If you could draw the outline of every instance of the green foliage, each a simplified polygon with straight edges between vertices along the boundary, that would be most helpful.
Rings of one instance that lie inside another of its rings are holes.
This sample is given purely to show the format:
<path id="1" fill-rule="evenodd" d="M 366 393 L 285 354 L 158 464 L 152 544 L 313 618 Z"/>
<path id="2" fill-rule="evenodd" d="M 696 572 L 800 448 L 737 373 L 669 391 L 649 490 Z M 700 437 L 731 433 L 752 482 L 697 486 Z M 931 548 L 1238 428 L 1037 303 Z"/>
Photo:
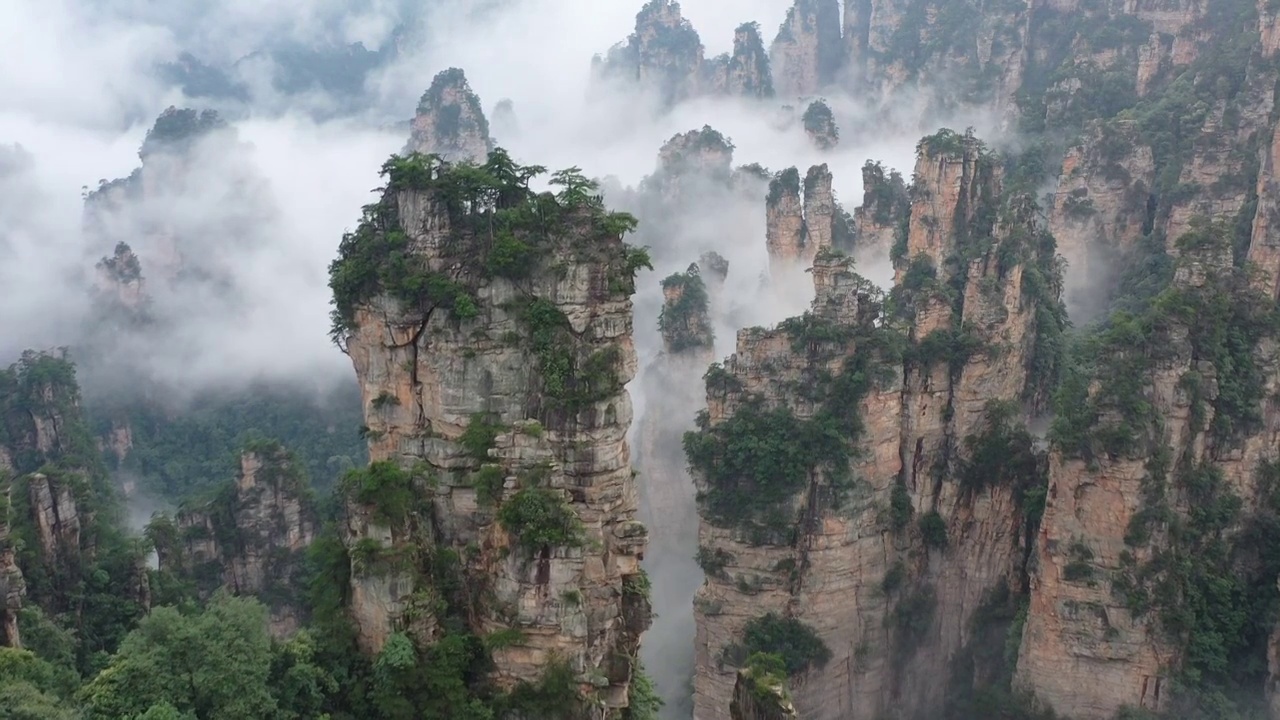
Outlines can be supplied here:
<path id="1" fill-rule="evenodd" d="M 937 511 L 931 511 L 919 517 L 918 525 L 925 545 L 930 548 L 937 549 L 946 549 L 948 541 L 946 522 Z"/>
<path id="2" fill-rule="evenodd" d="M 802 117 L 802 123 L 806 132 L 812 137 L 816 138 L 819 148 L 828 149 L 838 144 L 839 132 L 831 108 L 822 100 L 814 100 L 807 108 Z"/>
<path id="3" fill-rule="evenodd" d="M 482 642 L 470 634 L 447 633 L 424 651 L 417 648 L 409 637 L 401 633 L 392 633 L 373 663 L 370 695 L 379 717 L 388 720 L 492 720 L 495 716 L 489 700 L 472 687 L 489 664 Z"/>
<path id="4" fill-rule="evenodd" d="M 625 716 L 625 720 L 659 720 L 662 707 L 666 705 L 659 695 L 656 686 L 646 672 L 642 664 L 637 660 L 628 690 L 628 706 Z"/>
<path id="5" fill-rule="evenodd" d="M 418 495 L 414 474 L 399 467 L 394 461 L 385 460 L 372 463 L 368 468 L 352 469 L 342 479 L 342 489 L 357 503 L 371 507 L 375 518 L 389 526 L 398 527 L 403 525 L 412 511 Z"/>
<path id="6" fill-rule="evenodd" d="M 618 375 L 622 352 L 614 345 L 594 350 L 574 334 L 567 318 L 554 302 L 538 298 L 523 304 L 519 310 L 520 320 L 527 330 L 531 347 L 537 358 L 542 393 L 550 407 L 573 414 L 616 395 L 622 388 Z"/>
<path id="7" fill-rule="evenodd" d="M 673 353 L 680 353 L 692 348 L 713 348 L 714 336 L 708 314 L 709 298 L 697 264 L 692 264 L 685 273 L 672 274 L 662 281 L 663 292 L 674 294 L 674 300 L 669 295 L 659 316 L 659 327 L 669 351 Z"/>
<path id="8" fill-rule="evenodd" d="M 489 451 L 494 448 L 497 436 L 505 430 L 504 426 L 491 420 L 488 416 L 482 413 L 472 414 L 467 427 L 459 438 L 458 442 L 469 457 L 478 462 L 484 463 L 489 461 Z"/>
<path id="9" fill-rule="evenodd" d="M 766 700 L 777 695 L 779 689 L 785 692 L 786 682 L 788 675 L 787 666 L 785 658 L 776 653 L 755 652 L 748 657 L 744 666 L 753 681 L 752 690 L 757 699 Z"/>
<path id="10" fill-rule="evenodd" d="M 216 391 L 199 393 L 182 408 L 169 408 L 147 403 L 91 397 L 86 400 L 86 413 L 98 436 L 109 434 L 113 420 L 125 419 L 131 431 L 132 447 L 119 469 L 139 478 L 139 485 L 160 497 L 175 503 L 221 484 L 236 475 L 241 447 L 254 439 L 275 438 L 295 453 L 318 490 L 329 490 L 346 469 L 367 463 L 367 448 L 354 429 L 363 422 L 359 388 L 353 383 L 316 398 L 313 392 L 268 385 L 253 386 L 241 392 Z"/>
<path id="11" fill-rule="evenodd" d="M 480 470 L 472 474 L 470 481 L 475 488 L 478 502 L 484 505 L 493 505 L 499 500 L 505 483 L 506 475 L 501 466 L 497 465 L 483 465 Z"/>
<path id="12" fill-rule="evenodd" d="M 493 150 L 484 164 L 446 163 L 438 157 L 418 154 L 391 157 L 381 168 L 387 186 L 380 202 L 365 207 L 358 229 L 343 236 L 338 257 L 330 266 L 330 286 L 334 293 L 332 338 L 339 343 L 354 328 L 356 309 L 376 295 L 386 294 L 425 316 L 438 308 L 450 312 L 457 322 L 477 318 L 476 289 L 483 283 L 498 277 L 516 281 L 528 278 L 558 246 L 567 243 L 576 254 L 604 262 L 610 273 L 609 292 L 627 295 L 634 291 L 634 276 L 642 267 L 652 267 L 646 251 L 618 242 L 638 224 L 632 215 L 606 211 L 596 183 L 582 176 L 578 167 L 554 172 L 549 183 L 562 189 L 556 193 L 534 193 L 528 182 L 547 171 L 541 166 L 518 166 L 502 148 Z M 413 246 L 399 216 L 401 192 L 425 193 L 442 205 L 449 218 L 451 232 L 428 267 L 426 255 Z"/>
<path id="13" fill-rule="evenodd" d="M 1139 313 L 1118 311 L 1073 346 L 1071 362 L 1055 402 L 1058 412 L 1050 437 L 1069 455 L 1093 459 L 1101 455 L 1126 456 L 1141 450 L 1156 433 L 1157 417 L 1148 396 L 1152 367 L 1170 351 L 1169 335 L 1177 329 L 1186 329 L 1194 361 L 1212 362 L 1219 380 L 1218 394 L 1211 402 L 1215 413 L 1210 430 L 1219 441 L 1230 442 L 1257 427 L 1261 417 L 1262 373 L 1252 355 L 1261 339 L 1272 336 L 1280 326 L 1275 304 L 1250 286 L 1245 271 L 1232 269 L 1213 274 L 1200 287 L 1170 287 L 1139 307 Z M 1223 226 L 1196 222 L 1191 233 L 1182 240 L 1187 245 L 1228 243 Z M 1098 380 L 1097 392 L 1088 392 L 1091 378 Z M 1194 377 L 1185 380 L 1194 390 Z M 1103 420 L 1113 413 L 1119 420 Z M 1202 417 L 1204 408 L 1192 409 Z M 1197 397 L 1196 406 L 1205 401 Z"/>
<path id="14" fill-rule="evenodd" d="M 167 702 L 180 711 L 192 713 L 201 718 L 222 719 L 271 716 L 279 706 L 267 686 L 273 652 L 266 631 L 266 610 L 257 601 L 224 597 L 216 599 L 205 611 L 188 617 L 171 608 L 156 608 L 128 635 L 108 666 L 79 692 L 88 720 L 138 716 L 156 704 Z"/>
<path id="15" fill-rule="evenodd" d="M 712 577 L 726 577 L 723 570 L 735 560 L 735 555 L 721 548 L 713 548 L 706 546 L 699 546 L 695 559 L 706 575 Z"/>
<path id="16" fill-rule="evenodd" d="M 748 656 L 760 653 L 775 655 L 781 658 L 787 675 L 793 675 L 824 666 L 830 659 L 832 655 L 830 650 L 812 628 L 795 618 L 778 616 L 772 612 L 748 622 L 743 630 L 742 643 Z"/>
<path id="17" fill-rule="evenodd" d="M 547 547 L 579 547 L 584 541 L 582 523 L 559 491 L 543 488 L 532 487 L 523 489 L 504 502 L 498 513 L 498 521 L 520 544 L 527 552 L 533 553 Z"/>
<path id="18" fill-rule="evenodd" d="M 770 206 L 775 206 L 786 196 L 799 197 L 801 182 L 799 172 L 796 167 L 789 167 L 776 175 L 770 182 L 767 201 Z"/>
<path id="19" fill-rule="evenodd" d="M 896 482 L 891 490 L 890 505 L 890 525 L 896 531 L 901 531 L 908 525 L 913 513 L 913 508 L 910 494 L 905 484 L 901 482 Z"/>
<path id="20" fill-rule="evenodd" d="M 906 216 L 910 209 L 910 199 L 907 187 L 902 175 L 896 170 L 886 171 L 881 162 L 868 160 L 862 169 L 864 196 L 863 207 L 872 210 L 872 221 L 881 226 L 893 226 Z"/>
<path id="21" fill-rule="evenodd" d="M 520 713 L 522 717 L 541 718 L 548 720 L 572 720 L 580 710 L 582 701 L 572 668 L 568 663 L 554 658 L 544 669 L 542 676 L 537 683 L 520 682 L 499 704 L 500 711 Z"/>

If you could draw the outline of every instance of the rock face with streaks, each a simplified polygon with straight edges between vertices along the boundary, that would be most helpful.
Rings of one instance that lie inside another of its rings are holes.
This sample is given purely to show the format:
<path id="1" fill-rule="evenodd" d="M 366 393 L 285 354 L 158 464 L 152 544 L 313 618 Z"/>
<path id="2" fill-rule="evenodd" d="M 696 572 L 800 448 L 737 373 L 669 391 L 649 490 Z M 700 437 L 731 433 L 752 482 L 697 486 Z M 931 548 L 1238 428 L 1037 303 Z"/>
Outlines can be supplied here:
<path id="1" fill-rule="evenodd" d="M 453 169 L 422 158 L 389 162 L 386 193 L 344 243 L 331 275 L 337 308 L 335 333 L 352 360 L 362 389 L 372 466 L 348 480 L 345 537 L 353 558 L 350 609 L 362 648 L 376 653 L 393 633 L 404 633 L 423 648 L 439 641 L 450 618 L 477 635 L 519 629 L 518 639 L 493 650 L 493 679 L 501 688 L 538 681 L 553 662 L 568 664 L 582 700 L 573 717 L 597 718 L 626 705 L 639 637 L 649 622 L 647 586 L 639 566 L 648 532 L 635 518 L 637 499 L 627 438 L 633 407 L 624 386 L 636 372 L 630 297 L 644 255 L 621 242 L 632 220 L 604 209 L 590 182 L 570 173 L 559 195 L 528 190 L 529 175 L 496 150 L 483 168 L 497 186 L 493 194 L 466 199 Z M 495 221 L 508 229 L 499 246 L 489 244 Z M 404 266 L 390 261 L 387 247 L 403 247 Z"/>
<path id="2" fill-rule="evenodd" d="M 899 236 L 905 240 L 908 219 L 911 211 L 910 199 L 907 186 L 901 174 L 895 170 L 887 170 L 878 162 L 868 161 L 862 169 L 863 189 L 863 203 L 854 210 L 853 218 L 855 242 L 859 253 L 864 251 L 873 255 L 882 255 L 890 252 Z"/>
<path id="3" fill-rule="evenodd" d="M 478 97 L 471 89 L 463 71 L 457 68 L 449 68 L 437 74 L 420 101 L 414 118 L 411 123 L 411 136 L 405 152 L 419 152 L 425 154 L 436 154 L 449 161 L 483 161 L 493 147 L 488 124 Z"/>
<path id="4" fill-rule="evenodd" d="M 842 44 L 839 0 L 795 0 L 770 48 L 774 72 L 774 82 L 777 92 L 785 98 L 812 96 L 833 83 L 842 63 Z"/>
<path id="5" fill-rule="evenodd" d="M 766 202 L 766 243 L 772 267 L 795 266 L 808 267 L 816 255 L 828 248 L 850 253 L 854 242 L 852 220 L 836 200 L 832 188 L 833 177 L 826 163 L 813 166 L 806 173 L 802 186 L 798 170 L 793 167 L 778 173 L 771 181 Z"/>
<path id="6" fill-rule="evenodd" d="M 909 717 L 931 716 L 942 710 L 951 660 L 968 648 L 979 608 L 996 606 L 1015 586 L 1025 559 L 1026 524 L 1021 488 L 1036 481 L 1040 466 L 1019 417 L 1042 352 L 1040 338 L 1062 328 L 1042 327 L 1036 310 L 1057 304 L 1051 289 L 1037 290 L 1026 279 L 1052 269 L 1053 253 L 1036 242 L 1035 209 L 1027 195 L 1003 193 L 997 160 L 974 137 L 945 132 L 921 142 L 907 240 L 892 298 L 886 298 L 833 249 L 818 250 L 812 271 L 816 296 L 810 313 L 771 329 L 742 330 L 735 354 L 707 374 L 707 410 L 685 443 L 700 495 L 699 557 L 708 579 L 696 598 L 696 717 L 727 719 L 739 669 L 753 652 L 780 653 L 785 661 L 798 715 L 807 718 L 877 717 L 892 710 Z M 991 472 L 990 447 L 1018 468 Z"/>
<path id="7" fill-rule="evenodd" d="M 271 633 L 280 638 L 296 630 L 304 617 L 299 600 L 304 592 L 299 578 L 306 551 L 316 536 L 318 520 L 307 494 L 306 480 L 296 467 L 297 460 L 276 442 L 261 442 L 242 453 L 237 478 L 211 502 L 184 506 L 173 519 L 154 519 L 148 531 L 156 545 L 160 570 L 194 578 L 203 596 L 221 588 L 236 595 L 258 595 L 271 609 Z"/>
<path id="8" fill-rule="evenodd" d="M 711 61 L 713 78 L 712 87 L 716 93 L 737 97 L 760 99 L 771 99 L 775 94 L 770 60 L 762 39 L 758 23 L 744 23 L 735 30 L 732 55 L 723 55 Z"/>
<path id="9" fill-rule="evenodd" d="M 834 149 L 839 143 L 839 131 L 832 110 L 824 100 L 816 100 L 809 105 L 802 117 L 802 121 L 806 134 L 815 147 L 824 151 Z"/>

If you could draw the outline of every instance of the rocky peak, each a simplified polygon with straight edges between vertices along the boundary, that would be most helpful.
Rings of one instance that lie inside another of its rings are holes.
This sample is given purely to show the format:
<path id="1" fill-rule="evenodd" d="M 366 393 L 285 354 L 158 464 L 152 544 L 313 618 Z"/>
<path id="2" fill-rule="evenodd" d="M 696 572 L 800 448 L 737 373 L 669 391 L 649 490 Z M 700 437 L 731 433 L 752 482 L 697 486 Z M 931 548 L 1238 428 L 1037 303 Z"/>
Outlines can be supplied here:
<path id="1" fill-rule="evenodd" d="M 906 224 L 911 211 L 910 194 L 901 173 L 895 170 L 886 171 L 885 167 L 878 162 L 868 161 L 862 169 L 863 191 L 863 202 L 853 213 L 854 232 L 858 246 L 878 254 L 889 251 L 902 228 L 905 236 Z"/>
<path id="2" fill-rule="evenodd" d="M 972 239 L 990 235 L 994 220 L 1001 170 L 993 157 L 971 131 L 961 135 L 949 130 L 944 130 L 919 142 L 912 192 L 913 201 L 905 247 L 895 259 L 896 276 L 894 284 L 900 284 L 908 268 L 907 261 L 921 255 L 927 256 L 935 267 L 943 268 L 943 262 L 962 244 Z M 945 273 L 958 272 L 957 268 L 946 268 Z"/>
<path id="3" fill-rule="evenodd" d="M 495 136 L 500 139 L 505 138 L 509 141 L 520 134 L 520 127 L 512 99 L 503 98 L 494 106 L 492 114 L 492 128 Z"/>
<path id="4" fill-rule="evenodd" d="M 493 146 L 488 123 L 478 97 L 472 90 L 462 69 L 450 68 L 438 73 L 420 100 L 415 116 L 411 123 L 411 136 L 404 153 L 436 154 L 448 161 L 466 161 L 483 162 Z"/>
<path id="5" fill-rule="evenodd" d="M 1002 188 L 995 161 L 975 138 L 949 133 L 921 143 L 909 232 L 918 236 L 904 274 L 888 297 L 854 272 L 850 260 L 831 250 L 817 251 L 812 270 L 816 295 L 811 312 L 770 329 L 743 329 L 734 355 L 706 375 L 707 409 L 684 444 L 699 493 L 699 559 L 708 578 L 695 599 L 697 669 L 694 706 L 698 717 L 722 720 L 740 686 L 738 673 L 755 653 L 780 654 L 799 715 L 812 718 L 876 717 L 895 708 L 911 717 L 938 714 L 948 694 L 948 663 L 967 649 L 978 608 L 1007 603 L 1009 589 L 1018 587 L 1029 523 L 1021 510 L 1026 492 L 1043 479 L 1040 461 L 1019 410 L 1031 378 L 1046 364 L 1064 323 L 1052 283 L 1032 284 L 1025 278 L 1051 276 L 1055 266 L 1029 197 Z M 727 451 L 729 447 L 788 448 L 750 457 Z M 999 470 L 987 465 L 990 451 L 1009 462 Z M 849 440 L 829 445 L 815 439 L 828 434 Z"/>
<path id="6" fill-rule="evenodd" d="M 160 154 L 179 156 L 189 153 L 193 145 L 212 132 L 225 130 L 229 127 L 216 111 L 208 110 L 199 111 L 189 108 L 177 108 L 170 105 L 158 118 L 146 135 L 138 154 L 144 164 L 153 156 Z"/>
<path id="7" fill-rule="evenodd" d="M 835 249 L 846 252 L 852 249 L 853 240 L 851 220 L 836 200 L 832 188 L 833 178 L 827 164 L 811 166 L 804 179 L 802 196 L 798 169 L 790 168 L 781 172 L 771 181 L 766 204 L 766 242 L 772 264 L 776 266 L 790 264 L 807 265 L 822 249 Z"/>
<path id="8" fill-rule="evenodd" d="M 732 55 L 718 59 L 724 70 L 717 69 L 717 76 L 723 71 L 723 79 L 717 79 L 716 86 L 722 93 L 730 96 L 763 99 L 774 97 L 774 89 L 770 61 L 761 36 L 758 23 L 750 22 L 739 26 L 735 31 Z"/>
<path id="9" fill-rule="evenodd" d="M 709 293 L 713 296 L 717 295 L 723 287 L 729 271 L 729 261 L 714 251 L 706 251 L 699 257 L 698 264 L 701 275 L 707 286 Z"/>
<path id="10" fill-rule="evenodd" d="M 659 327 L 662 334 L 664 349 L 668 354 L 690 354 L 706 363 L 710 362 L 714 347 L 714 337 L 709 316 L 709 296 L 698 266 L 695 262 L 686 272 L 672 274 L 662 281 L 664 304 L 659 320 Z"/>
<path id="11" fill-rule="evenodd" d="M 802 117 L 802 121 L 805 132 L 813 144 L 821 150 L 831 150 L 839 144 L 839 131 L 832 111 L 825 101 L 820 99 L 812 102 L 807 108 Z"/>
<path id="12" fill-rule="evenodd" d="M 155 518 L 147 530 L 156 547 L 161 571 L 194 578 L 204 598 L 222 587 L 237 595 L 259 595 L 270 605 L 272 633 L 280 637 L 295 631 L 302 617 L 301 603 L 283 598 L 297 598 L 301 591 L 299 577 L 305 552 L 316 536 L 318 520 L 296 459 L 276 441 L 255 442 L 242 452 L 237 477 L 221 489 L 214 500 L 183 506 L 172 521 L 164 517 Z"/>
<path id="13" fill-rule="evenodd" d="M 770 53 L 772 59 L 775 87 L 782 96 L 790 98 L 814 95 L 833 83 L 843 60 L 843 52 L 839 0 L 797 0 L 790 9 L 773 42 Z"/>
<path id="14" fill-rule="evenodd" d="M 605 210 L 595 184 L 570 170 L 552 176 L 559 193 L 533 193 L 527 183 L 542 170 L 518 166 L 500 149 L 479 169 L 493 178 L 493 194 L 464 197 L 469 180 L 427 157 L 392 158 L 384 167 L 388 187 L 355 232 L 345 237 L 330 276 L 337 308 L 335 334 L 350 356 L 362 389 L 372 465 L 346 479 L 346 539 L 352 561 L 350 609 L 362 648 L 376 653 L 394 633 L 427 648 L 448 634 L 511 636 L 492 651 L 493 679 L 501 688 L 537 683 L 552 667 L 565 662 L 579 692 L 573 717 L 594 718 L 626 705 L 639 635 L 649 624 L 647 582 L 639 567 L 648 533 L 634 518 L 637 502 L 627 437 L 632 411 L 625 385 L 635 373 L 631 304 L 635 271 L 648 264 L 647 255 L 622 243 L 635 219 Z M 511 232 L 492 246 L 491 224 L 500 217 Z"/>
<path id="15" fill-rule="evenodd" d="M 706 72 L 703 46 L 697 32 L 682 15 L 680 3 L 670 0 L 648 0 L 636 17 L 635 30 L 628 40 L 611 48 L 605 58 L 596 57 L 592 65 L 596 77 L 634 83 L 654 92 L 665 108 L 700 94 Z"/>

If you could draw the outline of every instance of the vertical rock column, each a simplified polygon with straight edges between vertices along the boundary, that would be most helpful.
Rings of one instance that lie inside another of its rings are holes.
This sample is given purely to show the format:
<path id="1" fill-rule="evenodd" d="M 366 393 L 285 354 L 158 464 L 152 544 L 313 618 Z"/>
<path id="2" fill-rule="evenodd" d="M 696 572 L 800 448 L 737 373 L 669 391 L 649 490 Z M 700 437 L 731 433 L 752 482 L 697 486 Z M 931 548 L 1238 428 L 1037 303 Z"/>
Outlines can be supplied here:
<path id="1" fill-rule="evenodd" d="M 431 644 L 441 632 L 437 601 L 441 592 L 427 570 L 454 556 L 466 594 L 447 603 L 476 635 L 519 629 L 519 640 L 492 652 L 499 686 L 538 681 L 550 662 L 565 662 L 575 672 L 581 693 L 599 701 L 585 704 L 582 717 L 601 717 L 606 709 L 625 706 L 639 635 L 648 625 L 648 600 L 639 565 L 648 532 L 635 518 L 637 500 L 627 440 L 633 405 L 624 387 L 636 371 L 630 303 L 638 257 L 621 241 L 626 219 L 603 211 L 582 178 L 558 197 L 529 192 L 503 155 L 495 152 L 486 168 L 505 185 L 496 206 L 508 214 L 537 209 L 546 224 L 523 222 L 505 242 L 527 253 L 519 267 L 505 266 L 488 253 L 493 206 L 463 204 L 441 190 L 453 179 L 449 167 L 411 163 L 392 171 L 384 199 L 349 240 L 334 277 L 339 290 L 342 267 L 351 267 L 393 237 L 405 247 L 407 268 L 436 290 L 413 295 L 363 290 L 338 298 L 347 320 L 341 331 L 362 389 L 373 467 L 368 475 L 404 488 L 402 474 L 412 475 L 411 488 L 395 506 L 368 484 L 350 489 L 347 516 L 347 545 L 369 559 L 353 567 L 351 609 L 363 648 L 377 653 L 391 632 L 406 632 L 420 644 Z M 403 470 L 387 471 L 384 460 Z"/>

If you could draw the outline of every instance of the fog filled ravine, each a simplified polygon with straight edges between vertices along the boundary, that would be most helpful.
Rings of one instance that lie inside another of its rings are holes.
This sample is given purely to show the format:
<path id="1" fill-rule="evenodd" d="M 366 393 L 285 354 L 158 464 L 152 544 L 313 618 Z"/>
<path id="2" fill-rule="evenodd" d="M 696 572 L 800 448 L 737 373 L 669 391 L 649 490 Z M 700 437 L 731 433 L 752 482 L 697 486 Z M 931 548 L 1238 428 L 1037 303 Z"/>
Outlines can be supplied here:
<path id="1" fill-rule="evenodd" d="M 160 4 L 126 0 L 14 0 L 0 13 L 0 335 L 0 720 L 1280 720 L 1280 39 L 1280 6 L 1268 0 L 412 0 Z"/>

